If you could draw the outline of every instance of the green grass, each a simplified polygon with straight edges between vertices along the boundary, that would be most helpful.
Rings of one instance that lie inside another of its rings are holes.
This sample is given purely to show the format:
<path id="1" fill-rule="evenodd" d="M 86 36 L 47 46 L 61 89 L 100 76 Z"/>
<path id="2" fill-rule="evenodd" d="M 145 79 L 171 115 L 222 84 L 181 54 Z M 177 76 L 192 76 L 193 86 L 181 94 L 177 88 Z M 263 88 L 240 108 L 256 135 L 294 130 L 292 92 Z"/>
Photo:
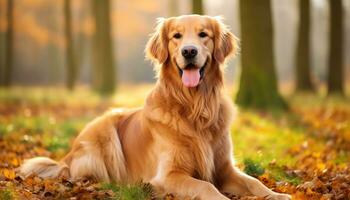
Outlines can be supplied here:
<path id="1" fill-rule="evenodd" d="M 270 165 L 268 171 L 268 172 L 272 177 L 273 178 L 277 181 L 283 181 L 288 182 L 294 185 L 298 185 L 300 184 L 302 180 L 298 177 L 295 175 L 286 173 L 286 172 L 283 168 L 283 167 L 276 165 Z"/>
<path id="2" fill-rule="evenodd" d="M 26 135 L 27 138 L 35 137 L 39 139 L 49 151 L 55 152 L 58 151 L 68 151 L 69 147 L 71 141 L 83 128 L 92 118 L 83 117 L 75 118 L 64 120 L 54 121 L 48 116 L 37 116 L 29 117 L 19 116 L 15 116 L 10 119 L 11 123 L 0 123 L 0 136 L 4 137 L 5 136 L 11 133 L 11 134 Z"/>
<path id="3" fill-rule="evenodd" d="M 14 195 L 12 190 L 8 189 L 3 189 L 5 190 L 0 190 L 0 200 L 10 200 L 14 199 Z"/>
<path id="4" fill-rule="evenodd" d="M 256 177 L 263 175 L 265 173 L 265 169 L 263 168 L 259 162 L 256 162 L 251 159 L 244 159 L 243 163 L 244 165 L 244 172 L 248 174 L 249 175 Z"/>
<path id="5" fill-rule="evenodd" d="M 77 119 L 72 119 L 58 123 L 55 127 L 53 131 L 52 129 L 53 134 L 48 134 L 44 135 L 43 139 L 44 143 L 50 151 L 55 152 L 60 150 L 64 150 L 65 151 L 69 150 L 70 142 L 83 128 L 90 120 L 83 118 L 79 118 Z"/>
<path id="6" fill-rule="evenodd" d="M 264 168 L 272 161 L 276 161 L 279 165 L 289 165 L 294 163 L 296 161 L 290 156 L 286 156 L 286 152 L 289 148 L 302 143 L 305 139 L 305 135 L 300 127 L 290 127 L 289 123 L 283 121 L 288 119 L 280 119 L 281 121 L 277 122 L 272 119 L 267 119 L 252 111 L 243 111 L 239 113 L 239 121 L 234 124 L 232 128 L 232 136 L 234 147 L 234 152 L 235 158 L 238 163 L 242 163 L 246 158 L 251 159 L 261 163 Z"/>
<path id="7" fill-rule="evenodd" d="M 12 132 L 24 131 L 25 130 L 27 135 L 28 134 L 41 134 L 49 129 L 51 129 L 51 124 L 47 118 L 48 117 L 40 117 L 42 116 L 34 117 L 14 116 L 9 119 L 10 123 L 1 123 L 0 126 L 0 134 L 2 135 L 6 135 Z"/>
<path id="8" fill-rule="evenodd" d="M 271 164 L 264 167 L 261 164 L 261 162 L 260 162 L 248 158 L 244 159 L 243 164 L 244 166 L 243 171 L 249 175 L 256 177 L 263 175 L 265 173 L 269 174 L 274 180 L 288 182 L 294 185 L 297 185 L 301 183 L 301 179 L 295 175 L 286 173 L 284 169 L 280 166 L 276 164 Z"/>
<path id="9" fill-rule="evenodd" d="M 118 185 L 109 183 L 105 183 L 101 185 L 101 189 L 104 190 L 111 190 L 113 191 L 115 195 L 112 199 L 119 200 L 144 200 L 151 199 L 152 195 L 152 189 L 151 185 L 147 184 L 140 183 L 135 185 Z"/>

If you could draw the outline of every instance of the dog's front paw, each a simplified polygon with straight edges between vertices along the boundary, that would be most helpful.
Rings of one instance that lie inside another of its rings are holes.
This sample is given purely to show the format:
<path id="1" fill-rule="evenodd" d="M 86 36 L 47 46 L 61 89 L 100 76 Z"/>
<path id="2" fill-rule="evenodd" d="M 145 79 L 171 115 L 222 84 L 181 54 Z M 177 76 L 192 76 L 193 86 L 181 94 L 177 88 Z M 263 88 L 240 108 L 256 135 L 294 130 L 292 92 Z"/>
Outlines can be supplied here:
<path id="1" fill-rule="evenodd" d="M 292 199 L 290 195 L 286 194 L 279 193 L 275 193 L 270 195 L 269 195 L 265 198 L 268 200 L 290 200 Z"/>

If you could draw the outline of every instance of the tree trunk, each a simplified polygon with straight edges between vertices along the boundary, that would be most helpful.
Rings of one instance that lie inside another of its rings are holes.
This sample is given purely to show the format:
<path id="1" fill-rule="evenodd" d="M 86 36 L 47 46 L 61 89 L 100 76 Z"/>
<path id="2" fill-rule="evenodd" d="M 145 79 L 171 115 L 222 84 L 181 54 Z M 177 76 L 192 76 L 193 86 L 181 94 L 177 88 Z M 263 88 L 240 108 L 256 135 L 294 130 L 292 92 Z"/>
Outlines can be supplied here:
<path id="1" fill-rule="evenodd" d="M 192 13 L 195 14 L 203 15 L 204 14 L 203 7 L 203 1 L 201 0 L 192 0 Z"/>
<path id="2" fill-rule="evenodd" d="M 49 83 L 52 85 L 59 83 L 61 79 L 60 75 L 60 70 L 62 66 L 60 64 L 60 60 L 61 60 L 59 56 L 60 54 L 58 45 L 56 44 L 54 40 L 54 36 L 50 35 L 48 35 L 48 39 L 49 39 L 47 47 L 47 51 L 48 63 L 50 67 L 49 73 L 48 75 Z M 57 24 L 57 19 L 61 11 L 61 9 L 57 8 L 57 4 L 52 4 L 47 8 L 50 13 L 50 14 L 47 18 L 48 22 L 46 23 L 49 24 L 48 29 L 53 32 L 58 30 L 57 29 L 58 23 Z"/>
<path id="3" fill-rule="evenodd" d="M 343 66 L 344 62 L 343 49 L 343 9 L 341 0 L 329 0 L 330 10 L 330 41 L 328 71 L 328 94 L 339 94 L 344 95 L 343 80 Z"/>
<path id="4" fill-rule="evenodd" d="M 11 85 L 12 81 L 13 60 L 13 36 L 14 10 L 14 4 L 13 0 L 8 0 L 7 3 L 7 27 L 6 38 L 5 55 L 5 59 L 3 71 L 4 72 L 2 81 L 0 84 L 3 86 L 7 87 Z"/>
<path id="5" fill-rule="evenodd" d="M 1 30 L 0 33 L 0 86 L 3 86 L 4 84 L 4 75 L 5 61 L 6 57 L 5 52 L 5 45 L 4 45 L 6 42 L 6 32 Z"/>
<path id="6" fill-rule="evenodd" d="M 66 72 L 66 84 L 67 88 L 71 90 L 74 89 L 75 83 L 76 83 L 77 73 L 77 66 L 75 62 L 73 36 L 72 27 L 71 6 L 71 0 L 64 0 L 64 8 L 65 28 L 66 49 L 66 67 L 67 65 Z"/>
<path id="7" fill-rule="evenodd" d="M 299 27 L 298 40 L 296 52 L 296 91 L 313 91 L 313 88 L 311 80 L 310 64 L 310 36 L 309 38 L 310 30 L 310 0 L 299 0 Z"/>
<path id="8" fill-rule="evenodd" d="M 244 107 L 249 107 L 263 109 L 274 108 L 279 109 L 283 109 L 287 107 L 285 102 L 278 92 L 277 83 L 274 60 L 272 16 L 271 11 L 271 4 L 270 0 L 240 0 L 240 7 L 241 31 L 241 42 L 242 44 L 241 49 L 242 61 L 240 85 L 236 100 L 238 104 Z"/>
<path id="9" fill-rule="evenodd" d="M 5 59 L 5 55 L 4 44 L 6 40 L 5 37 L 5 31 L 7 30 L 2 30 L 0 27 L 0 88 L 3 84 L 4 80 L 4 68 L 5 62 L 4 64 Z M 4 10 L 0 8 L 0 15 L 1 17 L 2 13 Z M 0 25 L 1 27 L 1 23 L 0 21 Z"/>
<path id="10" fill-rule="evenodd" d="M 83 67 L 85 55 L 86 50 L 88 46 L 87 45 L 88 42 L 87 37 L 83 29 L 83 24 L 84 20 L 86 17 L 86 13 L 85 13 L 88 9 L 87 10 L 86 5 L 82 5 L 82 6 L 80 9 L 80 15 L 79 13 L 78 18 L 79 30 L 77 36 L 77 40 L 75 46 L 76 51 L 75 55 L 76 65 L 78 68 L 79 69 L 83 69 Z"/>
<path id="11" fill-rule="evenodd" d="M 178 16 L 179 14 L 179 5 L 178 0 L 169 0 L 169 17 L 171 17 Z"/>
<path id="12" fill-rule="evenodd" d="M 114 92 L 116 84 L 115 71 L 113 59 L 113 49 L 112 44 L 113 42 L 111 34 L 110 9 L 110 0 L 92 0 L 93 4 L 92 7 L 95 20 L 95 32 L 93 38 L 93 67 L 92 74 L 94 88 L 98 91 L 103 94 L 109 94 Z"/>

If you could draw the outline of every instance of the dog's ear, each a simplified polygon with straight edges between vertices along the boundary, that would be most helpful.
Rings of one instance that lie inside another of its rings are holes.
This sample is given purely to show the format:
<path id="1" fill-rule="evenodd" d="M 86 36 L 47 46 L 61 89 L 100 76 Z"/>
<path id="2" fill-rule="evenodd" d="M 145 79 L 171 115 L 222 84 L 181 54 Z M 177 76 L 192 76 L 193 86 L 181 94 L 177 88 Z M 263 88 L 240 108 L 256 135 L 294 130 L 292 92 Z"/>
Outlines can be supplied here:
<path id="1" fill-rule="evenodd" d="M 168 57 L 167 39 L 166 26 L 166 19 L 164 18 L 159 18 L 157 21 L 157 25 L 155 31 L 151 36 L 146 46 L 145 52 L 147 60 L 148 59 L 149 59 L 154 62 L 159 62 L 157 63 L 161 64 L 165 63 Z"/>
<path id="2" fill-rule="evenodd" d="M 222 63 L 224 63 L 225 59 L 230 56 L 234 55 L 237 52 L 238 48 L 238 38 L 231 33 L 228 29 L 226 25 L 222 22 L 222 18 L 220 17 L 215 17 L 211 19 L 213 20 L 214 37 L 214 41 L 215 45 L 214 52 L 214 58 L 217 62 Z"/>

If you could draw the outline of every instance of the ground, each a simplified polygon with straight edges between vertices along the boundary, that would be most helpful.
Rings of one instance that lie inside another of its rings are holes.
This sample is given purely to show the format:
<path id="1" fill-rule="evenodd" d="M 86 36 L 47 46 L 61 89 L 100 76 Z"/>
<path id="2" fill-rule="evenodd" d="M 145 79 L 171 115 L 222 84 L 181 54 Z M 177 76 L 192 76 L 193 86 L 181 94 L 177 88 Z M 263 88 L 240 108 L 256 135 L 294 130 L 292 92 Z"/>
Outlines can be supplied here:
<path id="1" fill-rule="evenodd" d="M 350 104 L 348 99 L 338 98 L 324 98 L 305 94 L 286 98 L 291 108 L 288 112 L 275 111 L 271 112 L 264 112 L 253 110 L 240 110 L 236 121 L 232 126 L 232 136 L 234 143 L 234 155 L 238 166 L 247 173 L 260 179 L 269 187 L 276 191 L 288 193 L 292 195 L 294 199 L 350 199 Z M 82 86 L 73 92 L 55 88 L 14 88 L 10 90 L 0 89 L 0 199 L 67 199 L 121 199 L 125 200 L 136 199 L 152 199 L 152 189 L 150 185 L 143 183 L 135 185 L 119 185 L 93 182 L 92 180 L 82 180 L 75 182 L 64 179 L 43 180 L 34 176 L 25 179 L 16 174 L 15 169 L 22 163 L 24 159 L 36 156 L 47 156 L 59 160 L 68 150 L 72 140 L 87 122 L 111 107 L 128 107 L 141 106 L 150 88 L 149 84 L 139 86 L 122 86 L 114 97 L 100 97 Z M 232 199 L 258 199 L 253 197 L 247 197 L 241 198 L 233 195 Z M 174 199 L 173 195 L 169 194 L 165 199 Z"/>

